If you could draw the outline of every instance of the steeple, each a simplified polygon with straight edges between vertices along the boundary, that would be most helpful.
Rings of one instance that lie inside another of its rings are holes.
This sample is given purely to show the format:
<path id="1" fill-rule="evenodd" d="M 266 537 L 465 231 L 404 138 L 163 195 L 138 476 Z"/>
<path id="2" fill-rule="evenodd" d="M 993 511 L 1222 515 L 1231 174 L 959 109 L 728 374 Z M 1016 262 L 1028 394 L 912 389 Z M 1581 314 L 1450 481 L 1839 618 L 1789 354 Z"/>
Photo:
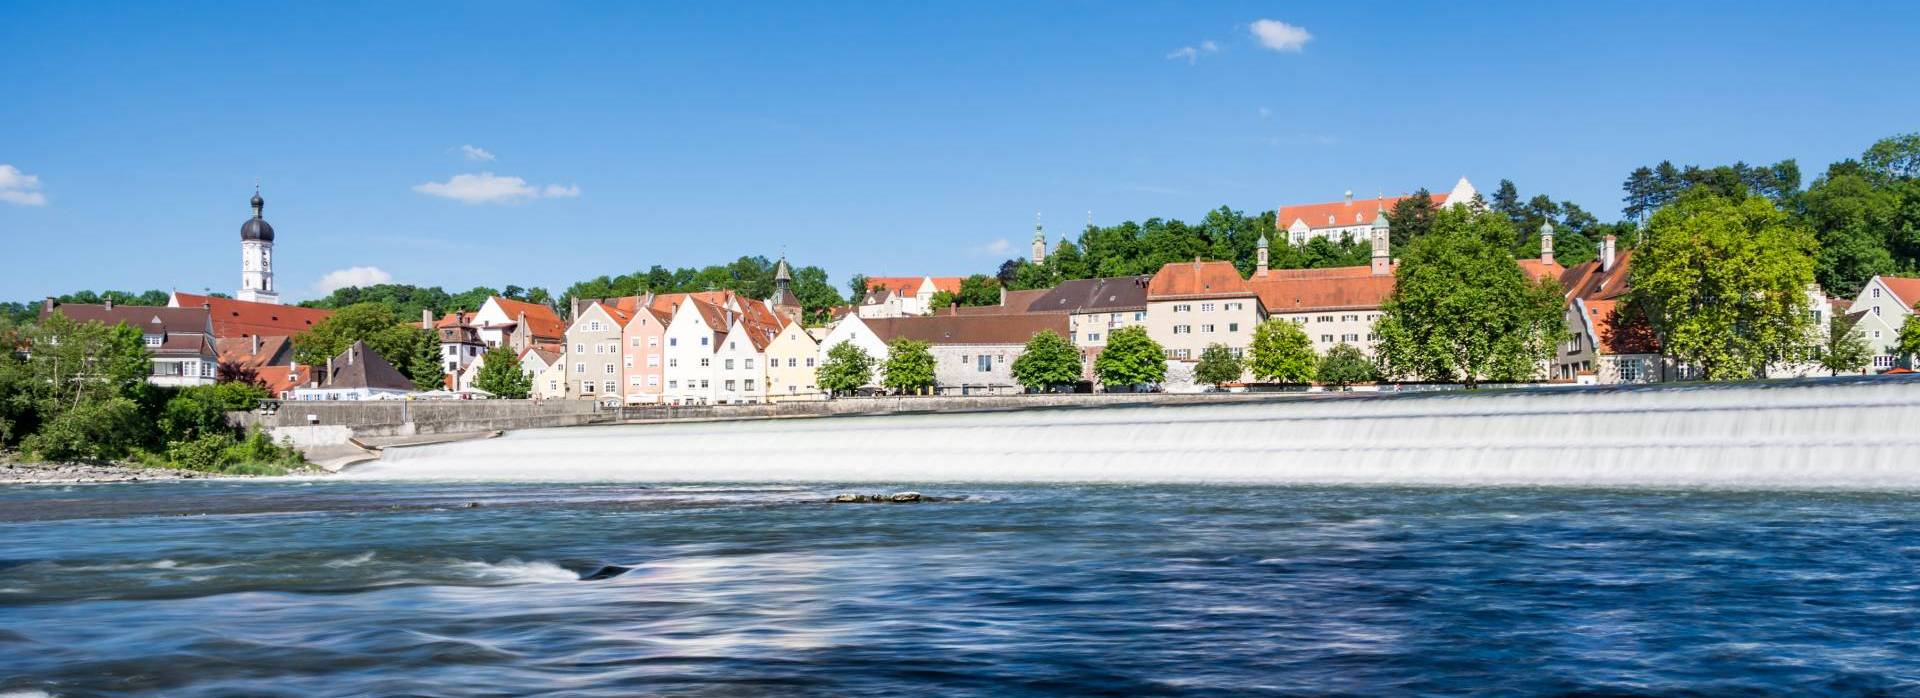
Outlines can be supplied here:
<path id="1" fill-rule="evenodd" d="M 1256 252 L 1256 276 L 1264 276 L 1268 273 L 1269 265 L 1269 241 L 1267 236 L 1263 231 L 1257 241 Z"/>
<path id="2" fill-rule="evenodd" d="M 1046 256 L 1046 240 L 1040 218 L 1041 214 L 1036 211 L 1036 221 L 1031 253 L 1031 262 L 1036 265 L 1044 263 Z"/>
<path id="3" fill-rule="evenodd" d="M 1547 222 L 1543 222 L 1539 230 L 1540 238 L 1540 260 L 1543 265 L 1555 265 L 1554 246 L 1554 229 L 1549 220 Z"/>
<path id="4" fill-rule="evenodd" d="M 242 251 L 242 282 L 234 296 L 239 300 L 275 304 L 279 302 L 273 279 L 272 254 L 275 231 L 263 218 L 264 202 L 256 182 L 256 191 L 249 201 L 252 211 L 252 217 L 243 223 L 241 231 Z"/>
<path id="5" fill-rule="evenodd" d="M 1372 248 L 1371 271 L 1374 276 L 1391 274 L 1390 245 L 1390 224 L 1383 212 L 1378 212 L 1371 226 L 1371 238 Z"/>

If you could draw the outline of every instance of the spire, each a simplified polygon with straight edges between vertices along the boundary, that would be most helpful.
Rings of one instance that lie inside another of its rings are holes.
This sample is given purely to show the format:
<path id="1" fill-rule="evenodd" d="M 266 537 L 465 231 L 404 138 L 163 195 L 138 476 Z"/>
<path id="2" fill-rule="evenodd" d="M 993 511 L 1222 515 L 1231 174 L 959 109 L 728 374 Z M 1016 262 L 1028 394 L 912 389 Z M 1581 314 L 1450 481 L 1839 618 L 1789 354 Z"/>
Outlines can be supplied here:
<path id="1" fill-rule="evenodd" d="M 1543 265 L 1555 265 L 1554 248 L 1554 228 L 1548 220 L 1539 227 L 1540 239 L 1540 260 Z"/>
<path id="2" fill-rule="evenodd" d="M 1256 276 L 1265 276 L 1269 268 L 1269 242 L 1266 235 L 1263 231 L 1257 241 L 1256 252 Z"/>
<path id="3" fill-rule="evenodd" d="M 1378 212 L 1371 226 L 1372 248 L 1371 271 L 1374 276 L 1391 274 L 1390 245 L 1390 224 L 1384 212 Z"/>
<path id="4" fill-rule="evenodd" d="M 260 193 L 260 185 L 258 179 L 256 181 L 256 191 L 250 201 L 254 219 L 263 219 L 263 213 L 264 201 Z"/>
<path id="5" fill-rule="evenodd" d="M 774 277 L 776 283 L 790 282 L 792 278 L 789 266 L 783 255 L 779 259 L 776 266 Z"/>

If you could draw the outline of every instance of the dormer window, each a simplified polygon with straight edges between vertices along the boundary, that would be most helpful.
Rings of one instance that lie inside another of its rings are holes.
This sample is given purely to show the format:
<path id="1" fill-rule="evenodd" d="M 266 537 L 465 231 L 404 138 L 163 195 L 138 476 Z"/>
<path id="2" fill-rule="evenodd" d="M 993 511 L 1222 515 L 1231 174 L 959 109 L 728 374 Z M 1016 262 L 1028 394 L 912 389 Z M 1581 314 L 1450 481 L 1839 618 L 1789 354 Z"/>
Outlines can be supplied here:
<path id="1" fill-rule="evenodd" d="M 162 335 L 144 335 L 144 341 L 145 345 L 151 347 L 157 347 L 161 345 L 163 341 Z"/>

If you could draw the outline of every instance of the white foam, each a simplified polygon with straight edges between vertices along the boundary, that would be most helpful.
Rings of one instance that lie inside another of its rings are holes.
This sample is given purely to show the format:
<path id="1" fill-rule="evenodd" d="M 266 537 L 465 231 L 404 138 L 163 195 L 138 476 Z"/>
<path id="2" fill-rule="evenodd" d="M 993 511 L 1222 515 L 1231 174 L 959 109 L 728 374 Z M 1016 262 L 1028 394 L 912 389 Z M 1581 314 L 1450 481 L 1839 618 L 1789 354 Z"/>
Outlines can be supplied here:
<path id="1" fill-rule="evenodd" d="M 1377 399 L 1308 400 L 1190 406 L 588 427 L 517 432 L 500 439 L 393 450 L 381 461 L 351 471 L 348 477 L 544 481 L 732 482 L 1121 482 L 1433 484 L 1438 485 L 1703 486 L 1758 488 L 1920 488 L 1920 383 L 1880 380 L 1614 390 L 1516 391 Z"/>
<path id="2" fill-rule="evenodd" d="M 496 563 L 478 562 L 459 562 L 459 567 L 477 577 L 490 581 L 514 583 L 540 583 L 575 582 L 579 580 L 579 575 L 553 563 L 542 561 L 521 561 L 512 557 Z"/>

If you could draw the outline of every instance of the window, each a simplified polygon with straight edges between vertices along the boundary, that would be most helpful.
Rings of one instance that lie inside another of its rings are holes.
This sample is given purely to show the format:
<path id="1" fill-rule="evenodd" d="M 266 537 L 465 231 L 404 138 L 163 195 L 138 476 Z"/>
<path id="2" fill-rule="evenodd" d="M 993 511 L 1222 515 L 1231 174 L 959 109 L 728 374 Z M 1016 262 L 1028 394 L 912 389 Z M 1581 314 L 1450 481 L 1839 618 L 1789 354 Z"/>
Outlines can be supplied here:
<path id="1" fill-rule="evenodd" d="M 960 362 L 963 364 L 969 363 L 971 358 L 970 355 L 960 355 Z"/>
<path id="2" fill-rule="evenodd" d="M 669 389 L 673 389 L 677 388 L 677 380 L 672 380 L 668 381 L 667 386 Z"/>
<path id="3" fill-rule="evenodd" d="M 558 392 L 557 384 L 557 380 L 549 380 L 549 392 Z"/>
<path id="4" fill-rule="evenodd" d="M 704 389 L 710 387 L 710 383 L 709 380 L 703 379 L 700 382 L 700 388 Z"/>
<path id="5" fill-rule="evenodd" d="M 786 361 L 787 367 L 791 368 L 796 367 L 798 362 L 797 358 L 789 357 Z"/>
<path id="6" fill-rule="evenodd" d="M 1325 343 L 1331 343 L 1333 340 L 1333 335 L 1329 334 L 1322 334 L 1321 337 L 1321 341 Z"/>
<path id="7" fill-rule="evenodd" d="M 658 346 L 659 338 L 654 336 L 649 336 L 647 339 L 647 346 L 651 347 Z"/>
<path id="8" fill-rule="evenodd" d="M 1134 312 L 1134 316 L 1133 318 L 1135 322 L 1141 322 L 1145 321 L 1146 314 L 1144 311 Z"/>
<path id="9" fill-rule="evenodd" d="M 649 367 L 656 367 L 660 366 L 660 356 L 657 354 L 648 354 L 646 365 Z"/>
<path id="10" fill-rule="evenodd" d="M 144 338 L 145 345 L 151 347 L 156 347 L 161 345 L 163 341 L 161 335 L 146 335 Z"/>
<path id="11" fill-rule="evenodd" d="M 1239 324 L 1237 323 L 1229 323 L 1228 328 L 1228 332 L 1238 332 Z"/>
<path id="12" fill-rule="evenodd" d="M 637 375 L 629 377 L 628 381 L 630 385 L 638 387 L 637 386 L 641 385 L 641 377 Z"/>
<path id="13" fill-rule="evenodd" d="M 677 367 L 677 358 L 668 358 L 668 367 Z"/>
<path id="14" fill-rule="evenodd" d="M 1175 325 L 1173 329 L 1174 334 L 1178 335 L 1181 334 L 1187 334 L 1191 333 L 1191 327 L 1188 325 Z"/>
<path id="15" fill-rule="evenodd" d="M 617 385 L 615 381 L 604 381 L 604 391 L 608 393 L 615 393 L 617 390 Z"/>
<path id="16" fill-rule="evenodd" d="M 677 338 L 669 338 L 669 346 L 677 346 Z"/>
<path id="17" fill-rule="evenodd" d="M 586 364 L 582 362 L 583 363 L 576 363 L 575 368 L 575 373 L 584 373 Z"/>
<path id="18" fill-rule="evenodd" d="M 977 358 L 977 370 L 980 372 L 987 372 L 991 371 L 992 365 L 991 357 L 987 355 L 979 355 Z"/>
<path id="19" fill-rule="evenodd" d="M 700 367 L 710 367 L 710 359 L 704 357 L 700 359 Z"/>
<path id="20" fill-rule="evenodd" d="M 1346 342 L 1353 342 L 1358 341 L 1359 337 L 1358 333 L 1342 334 L 1341 337 L 1341 341 Z"/>
<path id="21" fill-rule="evenodd" d="M 1101 338 L 1100 333 L 1087 333 L 1087 342 L 1099 342 Z"/>
<path id="22" fill-rule="evenodd" d="M 596 343 L 594 354 L 604 354 L 604 346 Z"/>
<path id="23" fill-rule="evenodd" d="M 998 354 L 996 357 L 996 362 L 1001 363 L 1005 363 L 1006 359 L 1006 354 Z"/>
<path id="24" fill-rule="evenodd" d="M 1316 320 L 1318 322 L 1325 323 L 1334 322 L 1334 316 L 1330 315 L 1323 315 L 1317 317 Z"/>
<path id="25" fill-rule="evenodd" d="M 1201 333 L 1211 333 L 1215 331 L 1215 325 L 1211 324 L 1201 324 Z"/>
<path id="26" fill-rule="evenodd" d="M 1244 309 L 1244 303 L 1238 302 L 1230 302 L 1223 305 L 1224 310 L 1231 311 L 1238 311 Z"/>
<path id="27" fill-rule="evenodd" d="M 730 350 L 737 349 L 737 342 L 733 341 L 730 341 L 727 348 Z"/>
<path id="28" fill-rule="evenodd" d="M 700 342 L 701 346 L 708 346 L 710 343 L 710 338 L 704 336 L 700 338 Z"/>
<path id="29" fill-rule="evenodd" d="M 1872 309 L 1874 316 L 1880 316 L 1881 314 L 1882 308 L 1879 306 L 1874 306 Z"/>
<path id="30" fill-rule="evenodd" d="M 1358 321 L 1360 317 L 1358 314 L 1345 314 L 1341 316 L 1341 321 L 1345 322 Z"/>
<path id="31" fill-rule="evenodd" d="M 743 383 L 743 387 L 745 391 L 751 392 L 756 390 L 755 381 L 754 379 L 745 379 Z"/>
<path id="32" fill-rule="evenodd" d="M 595 382 L 588 380 L 581 383 L 583 393 L 590 393 L 594 392 Z"/>
<path id="33" fill-rule="evenodd" d="M 612 364 L 606 364 L 604 367 L 604 373 L 608 375 L 612 375 L 616 373 L 616 366 Z"/>
<path id="34" fill-rule="evenodd" d="M 1619 376 L 1619 380 L 1623 382 L 1636 382 L 1640 380 L 1640 365 L 1638 361 L 1621 359 L 1623 360 L 1617 360 L 1616 365 Z"/>
<path id="35" fill-rule="evenodd" d="M 602 330 L 601 323 L 597 321 L 591 321 L 588 326 L 588 330 L 592 332 L 598 332 Z"/>
<path id="36" fill-rule="evenodd" d="M 743 361 L 743 369 L 754 369 L 754 360 L 751 358 L 745 358 Z"/>
<path id="37" fill-rule="evenodd" d="M 650 375 L 646 377 L 646 385 L 653 387 L 658 387 L 660 378 L 656 375 Z"/>
<path id="38" fill-rule="evenodd" d="M 1177 304 L 1172 307 L 1173 312 L 1191 312 L 1191 305 L 1187 304 Z"/>
<path id="39" fill-rule="evenodd" d="M 574 353 L 579 354 L 584 354 L 585 352 L 584 343 L 576 343 L 574 349 Z"/>
<path id="40" fill-rule="evenodd" d="M 724 361 L 724 368 L 727 370 L 732 370 L 735 366 L 735 360 L 730 358 Z"/>
<path id="41" fill-rule="evenodd" d="M 809 357 L 805 359 L 805 365 L 808 367 L 815 367 L 815 357 Z"/>
<path id="42" fill-rule="evenodd" d="M 1876 355 L 1873 359 L 1873 366 L 1877 369 L 1888 369 L 1893 367 L 1895 357 L 1891 355 Z"/>
<path id="43" fill-rule="evenodd" d="M 640 337 L 636 336 L 630 339 L 630 346 L 637 348 L 641 346 Z"/>
<path id="44" fill-rule="evenodd" d="M 724 383 L 724 389 L 728 391 L 736 391 L 736 380 L 726 380 Z"/>
<path id="45" fill-rule="evenodd" d="M 1202 303 L 1201 306 L 1201 312 L 1214 312 L 1216 308 L 1215 303 Z"/>
<path id="46" fill-rule="evenodd" d="M 634 357 L 630 355 L 625 357 L 624 358 L 624 367 L 629 369 L 633 368 L 634 364 Z"/>
<path id="47" fill-rule="evenodd" d="M 1191 354 L 1189 349 L 1179 349 L 1174 351 L 1176 359 L 1189 359 Z"/>
<path id="48" fill-rule="evenodd" d="M 1872 289 L 1871 296 L 1876 299 L 1881 297 L 1881 289 L 1877 287 Z"/>

